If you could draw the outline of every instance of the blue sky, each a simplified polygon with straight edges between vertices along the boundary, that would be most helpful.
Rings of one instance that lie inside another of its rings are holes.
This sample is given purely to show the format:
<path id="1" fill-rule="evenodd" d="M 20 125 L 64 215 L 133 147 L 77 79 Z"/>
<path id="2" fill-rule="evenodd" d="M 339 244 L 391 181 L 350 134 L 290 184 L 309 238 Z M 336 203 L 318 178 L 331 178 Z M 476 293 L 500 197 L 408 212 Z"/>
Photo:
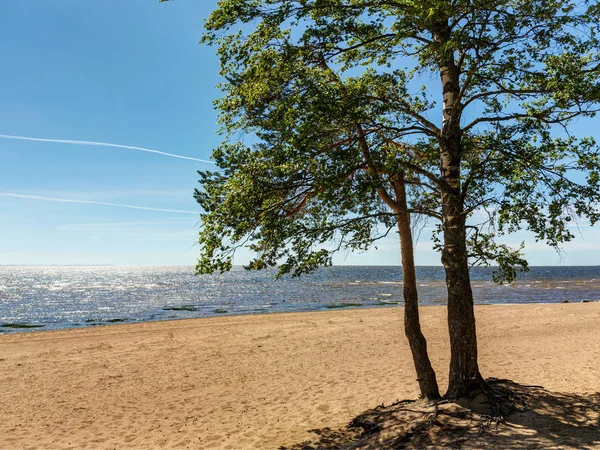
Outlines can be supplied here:
<path id="1" fill-rule="evenodd" d="M 30 0 L 26 2 L 2 2 L 0 18 L 0 50 L 4 62 L 0 75 L 0 134 L 57 139 L 105 142 L 141 147 L 207 160 L 219 139 L 212 101 L 217 98 L 218 66 L 214 50 L 198 44 L 204 19 L 216 5 L 216 1 L 180 0 L 163 4 L 150 0 L 86 2 L 71 0 L 56 2 Z M 194 265 L 198 250 L 195 243 L 199 224 L 199 209 L 192 196 L 198 178 L 196 171 L 210 166 L 202 162 L 172 158 L 131 149 L 0 139 L 0 192 L 29 196 L 136 205 L 144 207 L 186 211 L 182 213 L 133 209 L 98 204 L 53 202 L 37 199 L 0 196 L 0 264 L 39 264 Z M 534 265 L 575 264 L 598 264 L 600 233 L 583 227 L 583 238 L 567 246 L 562 259 L 526 234 L 509 237 L 508 242 L 527 241 L 529 261 Z M 381 243 L 378 251 L 340 255 L 335 261 L 340 264 L 399 264 L 398 242 L 393 237 Z M 426 229 L 417 247 L 417 265 L 439 264 L 439 255 L 431 250 Z M 245 263 L 248 254 L 241 253 L 235 263 Z"/>

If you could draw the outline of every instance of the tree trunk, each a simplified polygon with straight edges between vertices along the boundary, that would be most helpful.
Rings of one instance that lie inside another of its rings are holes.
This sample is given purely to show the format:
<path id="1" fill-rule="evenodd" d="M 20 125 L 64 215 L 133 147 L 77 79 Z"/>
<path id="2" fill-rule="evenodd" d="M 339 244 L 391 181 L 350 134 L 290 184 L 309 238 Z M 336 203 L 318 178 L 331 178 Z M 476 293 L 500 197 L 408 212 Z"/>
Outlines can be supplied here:
<path id="1" fill-rule="evenodd" d="M 459 69 L 456 65 L 453 51 L 446 49 L 440 56 L 440 75 L 443 97 L 443 116 L 440 143 L 440 164 L 442 195 L 442 221 L 444 244 L 442 255 L 442 262 L 445 268 L 448 297 L 447 307 L 451 354 L 448 390 L 445 397 L 452 399 L 463 397 L 476 388 L 485 386 L 485 382 L 481 376 L 478 368 L 476 331 L 472 291 L 470 281 L 466 240 L 466 217 L 464 213 L 464 201 L 461 186 L 461 165 L 463 153 L 460 122 L 461 114 Z M 450 30 L 447 24 L 441 24 L 434 34 L 442 47 L 450 40 Z"/>
<path id="2" fill-rule="evenodd" d="M 442 260 L 446 273 L 446 279 L 448 298 L 447 308 L 451 355 L 449 375 L 449 384 L 446 397 L 452 399 L 460 398 L 484 384 L 478 368 L 476 327 L 473 304 L 473 296 L 470 282 L 466 243 L 466 232 L 462 198 L 445 191 L 442 196 L 442 202 L 444 248 L 442 254 Z"/>
<path id="3" fill-rule="evenodd" d="M 408 340 L 411 350 L 421 393 L 424 398 L 431 400 L 439 399 L 440 395 L 435 372 L 432 367 L 428 356 L 426 340 L 421 330 L 419 316 L 419 310 L 412 233 L 410 223 L 410 214 L 408 210 L 405 185 L 402 175 L 394 185 L 398 210 L 398 225 L 402 258 L 404 309 L 404 320 L 405 334 Z"/>
<path id="4" fill-rule="evenodd" d="M 381 198 L 397 215 L 402 259 L 404 294 L 404 313 L 405 334 L 409 342 L 417 375 L 417 379 L 423 397 L 432 400 L 439 399 L 440 395 L 435 373 L 428 357 L 426 340 L 421 331 L 419 318 L 417 289 L 412 236 L 410 225 L 410 214 L 408 210 L 406 191 L 406 185 L 403 173 L 399 173 L 390 180 L 396 197 L 394 201 L 381 183 L 377 189 Z M 359 143 L 366 161 L 370 162 L 369 148 L 361 125 L 356 125 L 359 138 Z M 371 165 L 372 172 L 377 174 L 376 168 Z"/>

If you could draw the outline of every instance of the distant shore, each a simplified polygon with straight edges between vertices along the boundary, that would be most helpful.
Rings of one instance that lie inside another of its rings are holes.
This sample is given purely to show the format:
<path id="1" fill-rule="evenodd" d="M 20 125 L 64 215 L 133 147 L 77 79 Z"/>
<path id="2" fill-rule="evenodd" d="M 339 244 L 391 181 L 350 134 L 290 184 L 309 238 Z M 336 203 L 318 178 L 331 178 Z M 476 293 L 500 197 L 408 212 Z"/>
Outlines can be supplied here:
<path id="1" fill-rule="evenodd" d="M 309 429 L 342 426 L 360 412 L 380 404 L 418 396 L 409 348 L 402 331 L 402 307 L 236 316 L 104 326 L 91 328 L 0 335 L 0 403 L 0 432 L 3 448 L 94 448 L 139 448 L 274 449 L 310 438 Z M 585 303 L 477 306 L 480 364 L 483 376 L 505 378 L 566 392 L 583 393 L 600 391 L 600 303 Z M 422 307 L 422 323 L 429 345 L 431 359 L 443 389 L 446 382 L 449 353 L 444 307 Z"/>

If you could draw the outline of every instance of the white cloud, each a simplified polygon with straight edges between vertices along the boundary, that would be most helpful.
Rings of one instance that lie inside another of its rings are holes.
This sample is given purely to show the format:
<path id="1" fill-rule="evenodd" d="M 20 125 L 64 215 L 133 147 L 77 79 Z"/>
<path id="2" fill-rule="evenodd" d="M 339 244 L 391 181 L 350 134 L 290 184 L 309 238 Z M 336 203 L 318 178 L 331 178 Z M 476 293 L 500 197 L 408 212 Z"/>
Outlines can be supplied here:
<path id="1" fill-rule="evenodd" d="M 98 201 L 84 200 L 61 198 L 45 197 L 45 196 L 21 194 L 6 192 L 0 192 L 0 196 L 32 200 L 65 203 L 69 203 L 90 204 L 125 208 L 141 210 L 153 211 L 183 214 L 191 214 L 198 215 L 199 211 L 180 210 L 159 208 L 150 207 L 135 205 L 117 203 Z"/>
<path id="2" fill-rule="evenodd" d="M 140 221 L 114 222 L 75 223 L 58 225 L 56 228 L 57 231 L 82 232 L 87 232 L 91 233 L 98 232 L 126 231 L 130 229 L 150 226 L 151 227 L 158 227 L 169 226 L 178 223 L 189 222 L 189 218 L 181 218 L 177 217 L 170 220 Z"/>
<path id="3" fill-rule="evenodd" d="M 211 164 L 215 163 L 209 160 L 195 158 L 161 151 L 142 147 L 92 141 L 71 140 L 40 138 L 32 137 L 0 134 L 0 139 L 22 140 L 39 142 L 89 146 L 96 146 L 126 149 L 156 154 L 169 157 L 200 162 Z"/>

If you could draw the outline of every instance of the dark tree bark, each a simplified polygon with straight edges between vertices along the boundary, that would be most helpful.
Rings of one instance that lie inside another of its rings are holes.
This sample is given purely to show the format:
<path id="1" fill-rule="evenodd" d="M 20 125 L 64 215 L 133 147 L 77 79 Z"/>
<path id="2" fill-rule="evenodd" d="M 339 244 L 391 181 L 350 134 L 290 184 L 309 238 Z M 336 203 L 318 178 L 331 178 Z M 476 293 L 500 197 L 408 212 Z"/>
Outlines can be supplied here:
<path id="1" fill-rule="evenodd" d="M 448 298 L 447 308 L 451 355 L 449 374 L 449 384 L 446 397 L 452 399 L 456 399 L 466 395 L 471 391 L 483 385 L 483 380 L 479 373 L 478 364 L 476 328 L 473 304 L 473 296 L 470 281 L 465 238 L 466 229 L 462 198 L 451 192 L 444 192 L 442 196 L 443 206 L 443 225 L 444 247 L 442 254 L 442 260 L 446 273 L 446 279 Z"/>
<path id="2" fill-rule="evenodd" d="M 406 188 L 403 176 L 399 176 L 394 185 L 396 196 L 398 224 L 402 259 L 404 307 L 404 321 L 405 333 L 411 349 L 414 364 L 421 393 L 424 398 L 431 400 L 439 399 L 440 395 L 435 372 L 431 365 L 427 350 L 427 343 L 420 326 L 419 311 L 412 233 L 406 195 Z"/>
<path id="3" fill-rule="evenodd" d="M 466 242 L 466 217 L 464 211 L 464 201 L 461 189 L 462 130 L 460 126 L 461 108 L 459 96 L 460 89 L 459 70 L 455 63 L 453 51 L 448 50 L 446 55 L 440 62 L 440 73 L 443 95 L 443 120 L 440 139 L 440 165 L 442 196 L 442 221 L 444 245 L 442 256 L 442 262 L 445 268 L 448 297 L 447 307 L 451 354 L 449 377 L 449 384 L 446 397 L 452 399 L 463 397 L 473 390 L 486 385 L 478 370 L 477 341 L 472 289 L 471 290 Z M 436 37 L 442 46 L 448 43 L 450 32 L 445 23 L 438 30 Z"/>

